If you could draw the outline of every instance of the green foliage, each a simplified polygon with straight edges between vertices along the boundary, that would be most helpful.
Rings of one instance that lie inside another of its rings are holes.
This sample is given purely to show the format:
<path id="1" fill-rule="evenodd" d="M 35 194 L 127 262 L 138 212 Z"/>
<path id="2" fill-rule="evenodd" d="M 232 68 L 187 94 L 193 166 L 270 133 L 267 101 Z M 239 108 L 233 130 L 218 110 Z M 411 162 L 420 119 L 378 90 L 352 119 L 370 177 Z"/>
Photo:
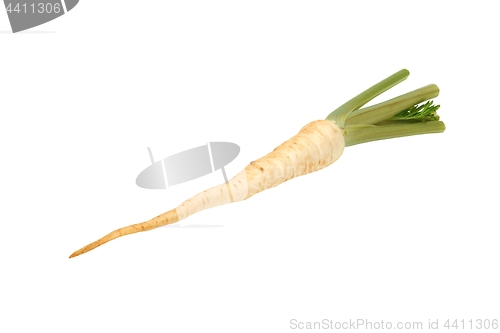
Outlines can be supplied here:
<path id="1" fill-rule="evenodd" d="M 434 105 L 432 100 L 422 104 L 416 105 L 397 114 L 388 120 L 393 121 L 405 121 L 412 120 L 412 121 L 416 120 L 425 122 L 430 121 L 435 121 L 439 120 L 439 116 L 437 115 L 437 111 L 440 107 L 440 105 Z"/>

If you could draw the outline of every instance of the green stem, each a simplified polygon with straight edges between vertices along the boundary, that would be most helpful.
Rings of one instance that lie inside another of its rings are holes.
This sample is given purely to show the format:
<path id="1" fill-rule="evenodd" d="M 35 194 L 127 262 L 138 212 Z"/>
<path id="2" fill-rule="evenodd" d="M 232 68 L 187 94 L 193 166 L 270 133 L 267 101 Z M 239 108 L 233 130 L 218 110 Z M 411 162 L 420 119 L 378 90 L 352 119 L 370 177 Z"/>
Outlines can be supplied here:
<path id="1" fill-rule="evenodd" d="M 443 122 L 439 121 L 428 121 L 430 122 L 408 123 L 380 126 L 376 125 L 364 124 L 346 126 L 344 129 L 345 133 L 345 139 L 346 147 L 362 143 L 379 140 L 394 138 L 413 135 L 444 132 L 445 126 Z"/>
<path id="2" fill-rule="evenodd" d="M 378 104 L 371 106 L 352 112 L 346 120 L 345 122 L 345 126 L 359 124 L 376 124 L 391 118 L 402 111 L 410 108 L 417 104 L 438 96 L 439 94 L 439 89 L 435 84 L 431 84 L 408 93 Z"/>
<path id="3" fill-rule="evenodd" d="M 329 114 L 326 119 L 328 120 L 335 121 L 340 127 L 344 127 L 346 120 L 351 112 L 358 109 L 365 104 L 377 96 L 401 82 L 406 79 L 409 75 L 409 70 L 403 69 L 385 79 L 369 88 L 360 94 L 350 100 Z"/>

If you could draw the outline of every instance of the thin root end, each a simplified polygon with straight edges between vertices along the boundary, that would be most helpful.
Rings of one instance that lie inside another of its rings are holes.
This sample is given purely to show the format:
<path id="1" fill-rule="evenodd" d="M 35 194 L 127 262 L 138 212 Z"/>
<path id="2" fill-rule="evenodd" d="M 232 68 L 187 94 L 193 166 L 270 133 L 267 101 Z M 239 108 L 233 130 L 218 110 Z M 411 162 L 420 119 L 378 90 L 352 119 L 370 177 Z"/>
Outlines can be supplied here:
<path id="1" fill-rule="evenodd" d="M 72 254 L 71 254 L 69 258 L 72 258 L 88 252 L 96 248 L 101 245 L 102 245 L 101 239 L 86 246 L 76 251 Z"/>
<path id="2" fill-rule="evenodd" d="M 71 258 L 72 258 L 80 255 L 88 251 L 84 251 L 84 248 L 83 248 L 81 249 L 80 249 L 76 251 L 68 257 Z"/>

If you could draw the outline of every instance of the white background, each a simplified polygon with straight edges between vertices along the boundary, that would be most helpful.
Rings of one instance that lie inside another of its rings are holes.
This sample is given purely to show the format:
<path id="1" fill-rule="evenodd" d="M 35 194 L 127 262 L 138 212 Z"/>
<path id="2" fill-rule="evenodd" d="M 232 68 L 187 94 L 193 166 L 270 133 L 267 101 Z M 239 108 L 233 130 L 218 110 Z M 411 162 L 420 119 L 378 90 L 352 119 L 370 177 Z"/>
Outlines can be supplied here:
<path id="1" fill-rule="evenodd" d="M 498 13 L 494 2 L 358 1 L 92 1 L 82 0 L 72 11 L 60 18 L 20 34 L 11 34 L 7 14 L 0 10 L 0 171 L 0 332 L 289 332 L 291 319 L 306 321 L 363 319 L 386 322 L 439 320 L 440 327 L 446 319 L 500 319 L 498 128 L 500 121 L 497 98 L 499 91 Z M 242 147 L 239 157 L 225 168 L 230 177 L 296 133 L 306 122 L 325 118 L 330 111 L 368 87 L 404 67 L 411 71 L 408 79 L 372 102 L 379 102 L 434 82 L 441 88 L 439 113 L 447 128 L 445 133 L 374 142 L 347 148 L 339 161 L 322 171 L 293 180 L 243 202 L 202 212 L 173 226 L 120 238 L 77 258 L 67 259 L 72 252 L 119 227 L 144 221 L 173 208 L 196 193 L 223 181 L 220 172 L 160 192 L 136 187 L 135 178 L 150 162 L 146 147 L 151 147 L 157 159 L 212 141 L 233 141 Z"/>

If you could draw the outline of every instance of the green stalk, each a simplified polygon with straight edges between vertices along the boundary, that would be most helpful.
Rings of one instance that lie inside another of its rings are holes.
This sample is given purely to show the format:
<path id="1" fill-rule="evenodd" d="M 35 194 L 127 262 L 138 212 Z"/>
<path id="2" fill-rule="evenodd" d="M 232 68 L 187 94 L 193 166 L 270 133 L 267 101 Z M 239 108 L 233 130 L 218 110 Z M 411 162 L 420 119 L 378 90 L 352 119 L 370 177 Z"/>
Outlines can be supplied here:
<path id="1" fill-rule="evenodd" d="M 351 112 L 358 109 L 362 106 L 367 103 L 374 98 L 399 83 L 406 79 L 409 75 L 409 70 L 403 69 L 385 79 L 371 87 L 366 90 L 350 100 L 329 114 L 326 119 L 336 122 L 340 127 L 344 127 L 346 120 Z"/>
<path id="2" fill-rule="evenodd" d="M 382 126 L 374 125 L 353 125 L 345 127 L 345 139 L 346 147 L 362 143 L 373 141 L 414 135 L 444 132 L 445 126 L 443 122 L 439 121 L 428 121 L 430 122 L 407 123 L 392 125 L 386 125 Z"/>
<path id="3" fill-rule="evenodd" d="M 414 106 L 419 103 L 426 101 L 439 95 L 439 89 L 435 84 L 431 84 L 408 93 L 378 104 L 371 106 L 352 112 L 346 120 L 345 122 L 345 126 L 359 124 L 376 124 L 382 121 L 387 120 L 393 117 L 397 114 Z"/>
<path id="4" fill-rule="evenodd" d="M 433 133 L 441 133 L 446 129 L 443 122 L 439 121 L 439 117 L 436 112 L 440 105 L 434 105 L 432 101 L 419 105 L 418 104 L 438 96 L 439 88 L 433 84 L 420 88 L 392 99 L 363 109 L 359 108 L 378 95 L 394 86 L 408 77 L 409 73 L 405 68 L 368 89 L 347 102 L 328 115 L 326 119 L 335 122 L 344 132 L 346 147 L 366 142 L 400 137 L 413 135 Z"/>

